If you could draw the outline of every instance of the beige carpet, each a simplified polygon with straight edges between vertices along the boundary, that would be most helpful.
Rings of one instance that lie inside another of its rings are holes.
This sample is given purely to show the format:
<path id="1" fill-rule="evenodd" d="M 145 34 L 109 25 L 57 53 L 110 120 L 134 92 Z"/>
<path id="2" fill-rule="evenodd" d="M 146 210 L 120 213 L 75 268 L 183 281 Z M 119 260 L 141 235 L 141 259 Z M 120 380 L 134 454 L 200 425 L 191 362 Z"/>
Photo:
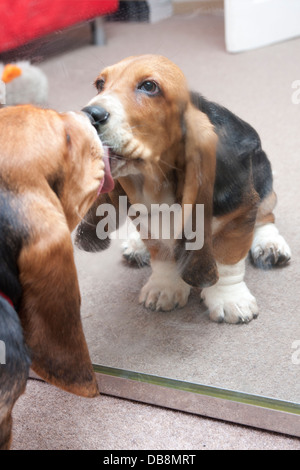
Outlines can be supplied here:
<path id="1" fill-rule="evenodd" d="M 265 450 L 275 449 L 300 450 L 300 439 L 279 435 L 203 418 L 197 416 L 155 407 L 125 400 L 104 396 L 93 399 L 87 399 L 70 395 L 42 382 L 30 380 L 26 392 L 18 401 L 14 411 L 14 434 L 12 450 L 61 450 L 65 449 L 76 450 L 220 450 L 254 449 Z"/>
<path id="2" fill-rule="evenodd" d="M 138 292 L 149 275 L 149 267 L 142 270 L 131 269 L 121 262 L 118 241 L 105 253 L 94 255 L 76 252 L 76 256 L 83 301 L 82 317 L 93 361 L 101 364 L 293 401 L 300 403 L 300 366 L 292 363 L 292 342 L 300 339 L 299 304 L 300 271 L 299 266 L 299 190 L 300 106 L 292 103 L 292 83 L 299 78 L 300 39 L 239 55 L 227 55 L 224 44 L 224 22 L 221 16 L 189 15 L 170 19 L 157 24 L 107 23 L 106 28 L 108 43 L 103 48 L 86 44 L 71 51 L 55 55 L 39 64 L 49 77 L 50 91 L 49 105 L 59 110 L 81 109 L 94 94 L 92 83 L 100 69 L 129 55 L 152 52 L 166 55 L 183 69 L 192 88 L 228 107 L 252 124 L 260 133 L 264 148 L 272 161 L 275 187 L 280 201 L 276 210 L 277 225 L 291 247 L 294 259 L 287 268 L 265 273 L 248 266 L 247 283 L 260 304 L 260 317 L 248 325 L 218 325 L 209 321 L 206 312 L 200 304 L 197 291 L 193 293 L 186 309 L 166 314 L 147 312 L 137 304 Z M 100 397 L 91 401 L 71 396 L 40 382 L 29 381 L 26 393 L 19 401 L 14 411 L 14 449 L 269 449 L 300 449 L 299 440 L 177 412 L 109 397 Z"/>

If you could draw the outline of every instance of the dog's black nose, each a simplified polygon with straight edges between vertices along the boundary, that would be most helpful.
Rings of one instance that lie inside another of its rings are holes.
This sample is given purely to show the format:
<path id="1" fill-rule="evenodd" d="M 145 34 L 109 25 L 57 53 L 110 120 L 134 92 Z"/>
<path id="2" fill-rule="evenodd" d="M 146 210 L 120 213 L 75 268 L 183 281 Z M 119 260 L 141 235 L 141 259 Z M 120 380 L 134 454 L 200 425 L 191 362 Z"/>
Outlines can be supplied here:
<path id="1" fill-rule="evenodd" d="M 88 116 L 93 126 L 97 127 L 106 123 L 109 118 L 110 114 L 103 108 L 99 106 L 88 106 L 83 108 L 82 111 L 83 112 Z"/>

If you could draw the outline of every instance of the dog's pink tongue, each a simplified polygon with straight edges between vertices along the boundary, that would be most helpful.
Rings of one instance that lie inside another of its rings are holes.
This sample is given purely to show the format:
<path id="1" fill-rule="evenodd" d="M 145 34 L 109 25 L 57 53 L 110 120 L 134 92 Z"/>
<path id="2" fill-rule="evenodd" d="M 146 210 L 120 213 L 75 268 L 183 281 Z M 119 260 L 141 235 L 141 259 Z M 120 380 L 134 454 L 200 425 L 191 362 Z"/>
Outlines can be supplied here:
<path id="1" fill-rule="evenodd" d="M 109 153 L 108 148 L 104 146 L 104 154 L 103 159 L 105 166 L 105 170 L 104 168 L 105 175 L 103 180 L 102 181 L 98 190 L 98 196 L 102 193 L 107 193 L 113 190 L 114 186 L 114 181 L 111 174 L 109 159 Z"/>

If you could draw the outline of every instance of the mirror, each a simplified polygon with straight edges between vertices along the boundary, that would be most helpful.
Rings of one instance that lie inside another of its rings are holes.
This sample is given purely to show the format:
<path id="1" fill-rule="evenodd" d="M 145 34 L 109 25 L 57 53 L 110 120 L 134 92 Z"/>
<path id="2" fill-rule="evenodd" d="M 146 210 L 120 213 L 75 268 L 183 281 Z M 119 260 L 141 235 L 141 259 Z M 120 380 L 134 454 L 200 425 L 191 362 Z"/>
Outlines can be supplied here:
<path id="1" fill-rule="evenodd" d="M 197 290 L 193 289 L 186 307 L 169 312 L 151 312 L 138 303 L 139 292 L 151 273 L 151 267 L 138 268 L 128 265 L 122 258 L 122 241 L 116 235 L 108 250 L 95 254 L 74 250 L 82 296 L 82 315 L 84 328 L 92 359 L 104 388 L 104 392 L 157 404 L 205 414 L 300 436 L 300 338 L 299 212 L 297 208 L 299 197 L 300 160 L 298 155 L 300 146 L 299 39 L 235 55 L 226 53 L 224 39 L 224 16 L 220 12 L 178 12 L 161 21 L 122 21 L 115 17 L 103 23 L 107 43 L 101 47 L 91 44 L 90 23 L 82 24 L 35 42 L 34 49 L 22 48 L 23 57 L 32 58 L 47 76 L 49 83 L 49 106 L 60 111 L 81 109 L 96 94 L 92 83 L 101 69 L 130 55 L 156 53 L 167 56 L 183 70 L 192 89 L 225 106 L 252 125 L 260 134 L 263 146 L 272 164 L 278 202 L 275 212 L 277 227 L 292 249 L 292 260 L 287 267 L 265 271 L 255 268 L 247 261 L 246 283 L 258 302 L 260 315 L 248 324 L 231 325 L 211 322 Z M 218 400 L 210 403 L 189 408 L 195 396 L 209 397 Z M 174 390 L 186 393 L 174 405 L 172 395 Z M 112 377 L 122 380 L 123 393 L 117 386 L 118 382 L 108 382 Z M 7 52 L 0 55 L 0 61 L 12 60 L 12 56 Z M 149 384 L 142 392 L 128 385 Z M 254 416 L 258 409 L 262 413 L 255 419 L 245 417 L 247 413 Z M 265 409 L 274 411 L 274 416 L 264 416 Z M 242 404 L 250 407 L 244 412 Z M 163 389 L 168 391 L 161 399 Z"/>

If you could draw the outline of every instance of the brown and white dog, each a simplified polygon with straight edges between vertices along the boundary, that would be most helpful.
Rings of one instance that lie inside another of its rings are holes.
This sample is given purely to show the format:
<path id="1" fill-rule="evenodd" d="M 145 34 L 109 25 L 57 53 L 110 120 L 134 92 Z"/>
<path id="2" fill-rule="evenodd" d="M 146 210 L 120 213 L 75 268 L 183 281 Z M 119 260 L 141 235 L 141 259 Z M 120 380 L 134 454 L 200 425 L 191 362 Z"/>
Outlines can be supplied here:
<path id="1" fill-rule="evenodd" d="M 72 393 L 89 397 L 98 396 L 98 389 L 82 327 L 80 315 L 80 294 L 73 254 L 73 247 L 70 233 L 91 206 L 104 182 L 103 148 L 96 131 L 84 113 L 60 113 L 25 105 L 0 109 L 0 421 L 0 449 L 10 448 L 12 421 L 11 414 L 14 403 L 24 390 L 30 367 L 45 380 Z"/>
<path id="2" fill-rule="evenodd" d="M 189 91 L 186 80 L 181 70 L 167 58 L 155 55 L 133 56 L 104 69 L 96 79 L 97 96 L 90 101 L 85 109 L 97 123 L 100 137 L 110 148 L 111 171 L 115 181 L 115 189 L 107 196 L 100 196 L 87 215 L 88 224 L 82 222 L 78 228 L 76 242 L 81 248 L 91 251 L 101 249 L 108 244 L 97 238 L 95 226 L 101 218 L 97 216 L 97 207 L 108 200 L 117 205 L 119 195 L 128 195 L 128 205 L 143 204 L 150 210 L 151 205 L 164 203 L 192 207 L 192 215 L 196 213 L 195 205 L 204 205 L 204 244 L 200 250 L 186 249 L 183 221 L 182 236 L 168 240 L 145 238 L 144 242 L 150 254 L 152 275 L 141 291 L 140 300 L 146 307 L 156 310 L 169 310 L 187 303 L 191 285 L 203 288 L 201 294 L 213 320 L 233 323 L 248 322 L 258 314 L 257 302 L 244 283 L 245 259 L 250 251 L 255 265 L 266 268 L 287 263 L 291 256 L 289 247 L 275 226 L 273 212 L 276 202 L 276 196 L 273 190 L 271 165 L 261 146 L 258 134 L 251 126 L 220 105 L 209 101 L 200 95 Z"/>

